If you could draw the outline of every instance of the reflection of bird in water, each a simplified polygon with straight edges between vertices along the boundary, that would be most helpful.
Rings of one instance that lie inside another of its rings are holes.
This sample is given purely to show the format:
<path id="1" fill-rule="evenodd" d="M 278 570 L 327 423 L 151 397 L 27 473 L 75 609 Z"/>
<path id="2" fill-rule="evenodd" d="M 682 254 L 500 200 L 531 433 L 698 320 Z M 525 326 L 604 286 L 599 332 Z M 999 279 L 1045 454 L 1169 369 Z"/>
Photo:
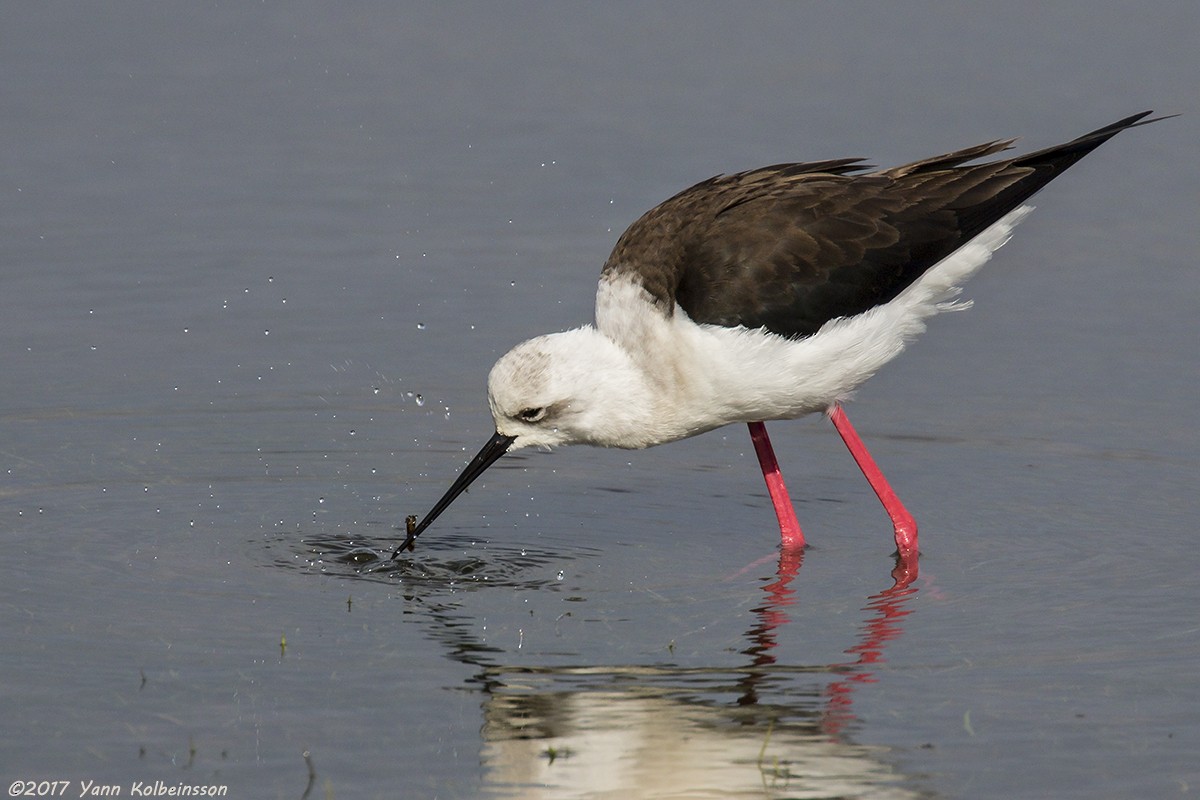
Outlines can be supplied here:
<path id="1" fill-rule="evenodd" d="M 882 662 L 885 646 L 900 634 L 917 569 L 916 560 L 900 562 L 892 574 L 895 585 L 869 599 L 857 644 L 845 650 L 856 660 L 826 667 L 792 667 L 778 664 L 773 654 L 778 628 L 788 622 L 787 609 L 795 600 L 789 585 L 803 563 L 800 551 L 783 551 L 775 580 L 763 586 L 766 601 L 755 610 L 756 624 L 745 634 L 752 663 L 740 669 L 652 667 L 523 668 L 487 667 L 481 679 L 486 686 L 483 759 L 489 786 L 521 798 L 800 797 L 912 798 L 922 795 L 903 786 L 905 780 L 886 759 L 887 749 L 862 746 L 847 740 L 855 687 L 876 680 L 871 671 Z"/>
<path id="2" fill-rule="evenodd" d="M 396 557 L 503 453 L 522 447 L 582 444 L 637 449 L 674 441 L 736 422 L 748 423 L 787 547 L 805 544 L 762 423 L 826 411 L 891 516 L 898 550 L 905 554 L 917 550 L 916 526 L 855 433 L 841 406 L 851 393 L 902 350 L 937 312 L 966 306 L 955 301 L 960 285 L 983 265 L 1029 211 L 1028 198 L 1084 156 L 1121 131 L 1150 122 L 1145 111 L 1070 141 L 1014 159 L 969 163 L 1009 148 L 1013 140 L 999 140 L 888 169 L 871 171 L 856 158 L 779 165 L 705 180 L 651 209 L 624 231 L 604 267 L 597 292 L 595 325 L 543 336 L 519 344 L 497 361 L 488 378 L 488 396 L 497 431 L 419 524 L 410 525 Z"/>
<path id="3" fill-rule="evenodd" d="M 895 784 L 904 780 L 882 757 L 888 750 L 849 743 L 825 733 L 816 710 L 801 716 L 795 708 L 712 706 L 679 699 L 686 691 L 663 691 L 628 682 L 617 690 L 501 694 L 490 696 L 485 706 L 483 763 L 487 771 L 487 785 L 502 796 L 525 798 L 674 798 L 801 797 L 912 798 L 919 794 Z M 811 707 L 819 707 L 819 697 L 812 697 Z"/>

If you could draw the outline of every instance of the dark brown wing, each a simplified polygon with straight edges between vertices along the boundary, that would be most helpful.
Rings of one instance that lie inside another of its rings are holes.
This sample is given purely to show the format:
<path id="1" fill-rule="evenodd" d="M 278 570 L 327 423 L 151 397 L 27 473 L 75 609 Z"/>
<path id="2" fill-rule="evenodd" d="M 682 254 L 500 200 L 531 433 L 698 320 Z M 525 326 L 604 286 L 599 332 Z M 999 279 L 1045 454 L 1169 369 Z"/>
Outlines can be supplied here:
<path id="1" fill-rule="evenodd" d="M 622 235 L 603 271 L 634 275 L 668 313 L 677 303 L 697 322 L 730 326 L 763 327 L 785 336 L 809 336 L 830 319 L 857 314 L 892 299 L 934 264 L 953 252 L 1116 133 L 1148 121 L 1146 111 L 1060 145 L 1017 158 L 972 165 L 965 163 L 1007 149 L 1013 140 L 995 141 L 898 167 L 861 174 L 847 174 L 865 168 L 858 159 L 779 165 L 711 179 L 684 191 L 645 214 Z"/>

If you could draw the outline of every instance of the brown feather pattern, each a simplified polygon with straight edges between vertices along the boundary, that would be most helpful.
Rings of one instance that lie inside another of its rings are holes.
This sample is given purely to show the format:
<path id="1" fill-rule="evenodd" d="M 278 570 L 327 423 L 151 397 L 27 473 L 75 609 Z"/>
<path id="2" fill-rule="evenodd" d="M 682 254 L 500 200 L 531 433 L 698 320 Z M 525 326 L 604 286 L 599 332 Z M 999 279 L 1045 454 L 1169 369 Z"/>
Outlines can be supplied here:
<path id="1" fill-rule="evenodd" d="M 999 140 L 878 171 L 854 158 L 776 165 L 709 179 L 683 191 L 642 215 L 620 238 L 604 267 L 604 276 L 634 276 L 666 314 L 681 306 L 695 322 L 766 329 L 791 338 L 811 335 L 830 319 L 858 314 L 895 297 L 923 273 L 1021 203 L 1093 149 L 1122 130 L 1150 122 L 1145 111 L 1068 142 L 1024 156 L 978 164 L 967 163 L 1009 149 L 1014 140 Z"/>

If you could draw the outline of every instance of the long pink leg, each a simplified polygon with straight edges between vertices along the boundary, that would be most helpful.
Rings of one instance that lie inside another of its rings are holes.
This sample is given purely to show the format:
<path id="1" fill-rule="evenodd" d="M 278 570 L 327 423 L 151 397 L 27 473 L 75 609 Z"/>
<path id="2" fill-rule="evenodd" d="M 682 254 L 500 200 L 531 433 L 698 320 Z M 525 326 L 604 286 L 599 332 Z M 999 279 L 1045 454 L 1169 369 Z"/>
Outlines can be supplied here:
<path id="1" fill-rule="evenodd" d="M 903 505 L 887 481 L 843 411 L 840 405 L 835 405 L 830 415 L 831 420 L 864 475 L 884 506 L 894 525 L 896 546 L 901 557 L 918 552 L 918 537 L 916 521 Z"/>
<path id="2" fill-rule="evenodd" d="M 779 523 L 782 547 L 786 550 L 803 549 L 806 543 L 795 513 L 763 422 L 749 422 L 748 426 L 752 440 Z"/>

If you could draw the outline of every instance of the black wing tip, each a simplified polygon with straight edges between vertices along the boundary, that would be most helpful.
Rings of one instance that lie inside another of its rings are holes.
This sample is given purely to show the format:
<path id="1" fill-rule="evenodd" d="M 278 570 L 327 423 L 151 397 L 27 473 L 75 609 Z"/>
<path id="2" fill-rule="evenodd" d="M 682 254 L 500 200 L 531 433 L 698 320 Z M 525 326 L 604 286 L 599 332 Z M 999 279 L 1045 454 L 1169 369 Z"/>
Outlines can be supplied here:
<path id="1" fill-rule="evenodd" d="M 1055 165 L 1060 171 L 1068 167 L 1118 134 L 1126 130 L 1179 116 L 1179 114 L 1172 114 L 1148 118 L 1154 111 L 1144 111 L 1129 116 L 1085 134 L 1062 144 L 1042 149 L 1018 157 L 1011 162 L 1016 166 L 1036 168 Z"/>
<path id="2" fill-rule="evenodd" d="M 1072 144 L 1086 142 L 1101 138 L 1109 138 L 1117 133 L 1129 129 L 1181 116 L 1179 113 L 1169 114 L 1145 119 L 1156 112 L 1148 110 L 1129 116 L 1079 137 L 1071 142 Z"/>

